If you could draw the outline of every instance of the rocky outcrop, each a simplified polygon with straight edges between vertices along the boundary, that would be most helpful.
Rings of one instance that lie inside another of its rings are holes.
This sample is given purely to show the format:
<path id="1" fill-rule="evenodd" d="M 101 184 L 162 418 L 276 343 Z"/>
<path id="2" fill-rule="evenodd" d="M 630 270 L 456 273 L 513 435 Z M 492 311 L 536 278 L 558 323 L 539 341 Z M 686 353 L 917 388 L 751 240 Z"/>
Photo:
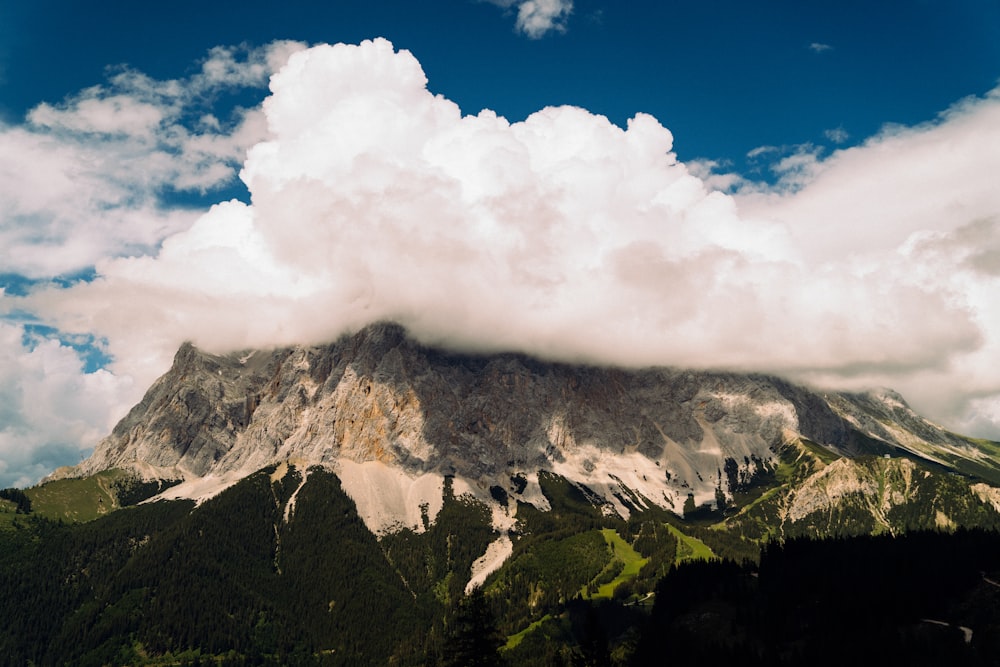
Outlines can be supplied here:
<path id="1" fill-rule="evenodd" d="M 172 368 L 150 388 L 145 397 L 78 468 L 79 475 L 115 467 L 135 469 L 145 475 L 192 480 L 213 476 L 235 480 L 270 464 L 292 460 L 303 466 L 322 465 L 338 471 L 347 490 L 359 495 L 361 480 L 378 479 L 401 488 L 374 495 L 435 506 L 434 492 L 445 475 L 452 476 L 473 495 L 490 500 L 490 487 L 501 487 L 511 499 L 538 500 L 536 472 L 551 470 L 594 491 L 622 515 L 632 505 L 650 503 L 679 511 L 690 493 L 698 504 L 714 502 L 718 490 L 727 491 L 722 470 L 736 465 L 738 478 L 746 479 L 763 463 L 774 463 L 776 447 L 790 438 L 804 437 L 841 453 L 854 454 L 905 445 L 907 438 L 929 443 L 946 432 L 922 420 L 916 433 L 905 423 L 886 428 L 877 417 L 896 396 L 822 395 L 768 376 L 656 368 L 637 371 L 543 362 L 518 354 L 488 355 L 458 354 L 421 346 L 396 325 L 379 323 L 329 345 L 213 356 L 186 344 L 178 351 Z M 358 506 L 363 516 L 383 528 L 393 525 L 393 509 Z M 513 500 L 497 510 L 499 516 L 514 510 Z M 400 525 L 413 525 L 412 518 L 396 517 Z"/>

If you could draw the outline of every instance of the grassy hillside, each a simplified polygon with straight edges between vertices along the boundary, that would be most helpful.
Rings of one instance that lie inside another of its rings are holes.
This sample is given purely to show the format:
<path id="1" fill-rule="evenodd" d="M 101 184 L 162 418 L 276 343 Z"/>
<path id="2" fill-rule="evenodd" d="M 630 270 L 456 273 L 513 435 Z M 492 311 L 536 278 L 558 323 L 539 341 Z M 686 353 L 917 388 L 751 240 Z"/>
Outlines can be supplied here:
<path id="1" fill-rule="evenodd" d="M 603 537 L 611 552 L 611 559 L 599 575 L 586 587 L 581 590 L 581 596 L 585 599 L 611 599 L 616 588 L 623 583 L 634 580 L 642 569 L 650 560 L 640 554 L 613 529 L 606 528 L 601 530 Z"/>
<path id="2" fill-rule="evenodd" d="M 121 470 L 114 469 L 101 472 L 89 477 L 54 480 L 22 490 L 16 489 L 0 489 L 0 529 L 11 528 L 17 519 L 32 516 L 70 523 L 79 523 L 92 521 L 124 507 L 134 505 L 153 496 L 180 480 L 160 480 L 144 481 L 134 474 Z"/>
<path id="3" fill-rule="evenodd" d="M 125 478 L 126 474 L 119 470 L 103 471 L 88 478 L 58 480 L 24 490 L 31 500 L 33 512 L 48 519 L 76 522 L 92 521 L 100 516 L 104 516 L 120 507 L 114 491 L 114 483 Z"/>
<path id="4" fill-rule="evenodd" d="M 0 530 L 9 529 L 18 515 L 16 503 L 5 499 L 0 499 Z"/>
<path id="5" fill-rule="evenodd" d="M 679 564 L 685 561 L 696 560 L 710 560 L 716 558 L 714 552 L 703 542 L 699 539 L 688 535 L 682 532 L 675 526 L 667 524 L 667 527 L 678 541 L 678 545 L 675 563 Z"/>

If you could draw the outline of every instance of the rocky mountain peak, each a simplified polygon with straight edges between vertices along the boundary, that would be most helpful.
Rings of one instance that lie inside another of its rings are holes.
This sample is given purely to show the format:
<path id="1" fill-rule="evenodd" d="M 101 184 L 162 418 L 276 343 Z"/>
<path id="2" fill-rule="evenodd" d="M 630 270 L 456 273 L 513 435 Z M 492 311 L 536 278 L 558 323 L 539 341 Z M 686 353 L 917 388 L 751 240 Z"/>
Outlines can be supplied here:
<path id="1" fill-rule="evenodd" d="M 779 445 L 802 437 L 841 454 L 884 453 L 900 449 L 940 462 L 949 456 L 990 466 L 969 442 L 919 418 L 896 394 L 821 394 L 770 376 L 658 368 L 633 370 L 545 362 L 518 354 L 459 354 L 420 345 L 396 324 L 379 323 L 327 345 L 210 356 L 186 342 L 177 352 L 173 365 L 79 468 L 80 475 L 116 467 L 135 469 L 145 476 L 187 480 L 172 493 L 202 494 L 206 478 L 233 481 L 271 464 L 289 461 L 335 469 L 373 531 L 403 525 L 421 529 L 420 505 L 437 510 L 444 476 L 454 477 L 456 488 L 492 504 L 497 522 L 509 520 L 518 500 L 545 505 L 536 480 L 539 470 L 551 471 L 581 485 L 607 503 L 608 510 L 627 516 L 631 507 L 653 504 L 679 512 L 689 496 L 702 505 L 732 492 L 729 479 L 746 477 L 775 462 Z"/>

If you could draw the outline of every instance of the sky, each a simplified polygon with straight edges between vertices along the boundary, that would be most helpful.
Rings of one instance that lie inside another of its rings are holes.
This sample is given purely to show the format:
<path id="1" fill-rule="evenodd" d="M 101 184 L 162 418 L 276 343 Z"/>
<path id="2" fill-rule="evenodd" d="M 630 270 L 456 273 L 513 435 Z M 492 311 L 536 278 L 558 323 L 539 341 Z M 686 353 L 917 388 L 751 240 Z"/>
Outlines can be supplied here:
<path id="1" fill-rule="evenodd" d="M 327 342 L 376 320 L 398 320 L 425 342 L 476 351 L 522 351 L 549 359 L 629 366 L 662 365 L 769 372 L 827 389 L 893 387 L 926 416 L 958 432 L 1000 440 L 1000 142 L 1000 4 L 993 0 L 602 2 L 594 0 L 491 0 L 241 3 L 238 13 L 220 2 L 0 2 L 0 487 L 31 485 L 59 466 L 79 463 L 167 367 L 185 339 L 213 352 Z"/>

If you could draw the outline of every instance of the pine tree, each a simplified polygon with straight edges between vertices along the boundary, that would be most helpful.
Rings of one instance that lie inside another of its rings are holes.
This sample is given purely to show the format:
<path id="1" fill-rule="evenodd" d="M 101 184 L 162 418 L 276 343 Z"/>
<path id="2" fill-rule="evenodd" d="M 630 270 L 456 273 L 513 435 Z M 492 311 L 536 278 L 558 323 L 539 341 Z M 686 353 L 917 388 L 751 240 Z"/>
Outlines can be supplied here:
<path id="1" fill-rule="evenodd" d="M 447 667 L 498 667 L 504 664 L 499 652 L 504 640 L 497 627 L 496 620 L 481 589 L 475 587 L 470 593 L 460 600 L 449 624 L 447 636 L 444 647 L 442 666 Z"/>

